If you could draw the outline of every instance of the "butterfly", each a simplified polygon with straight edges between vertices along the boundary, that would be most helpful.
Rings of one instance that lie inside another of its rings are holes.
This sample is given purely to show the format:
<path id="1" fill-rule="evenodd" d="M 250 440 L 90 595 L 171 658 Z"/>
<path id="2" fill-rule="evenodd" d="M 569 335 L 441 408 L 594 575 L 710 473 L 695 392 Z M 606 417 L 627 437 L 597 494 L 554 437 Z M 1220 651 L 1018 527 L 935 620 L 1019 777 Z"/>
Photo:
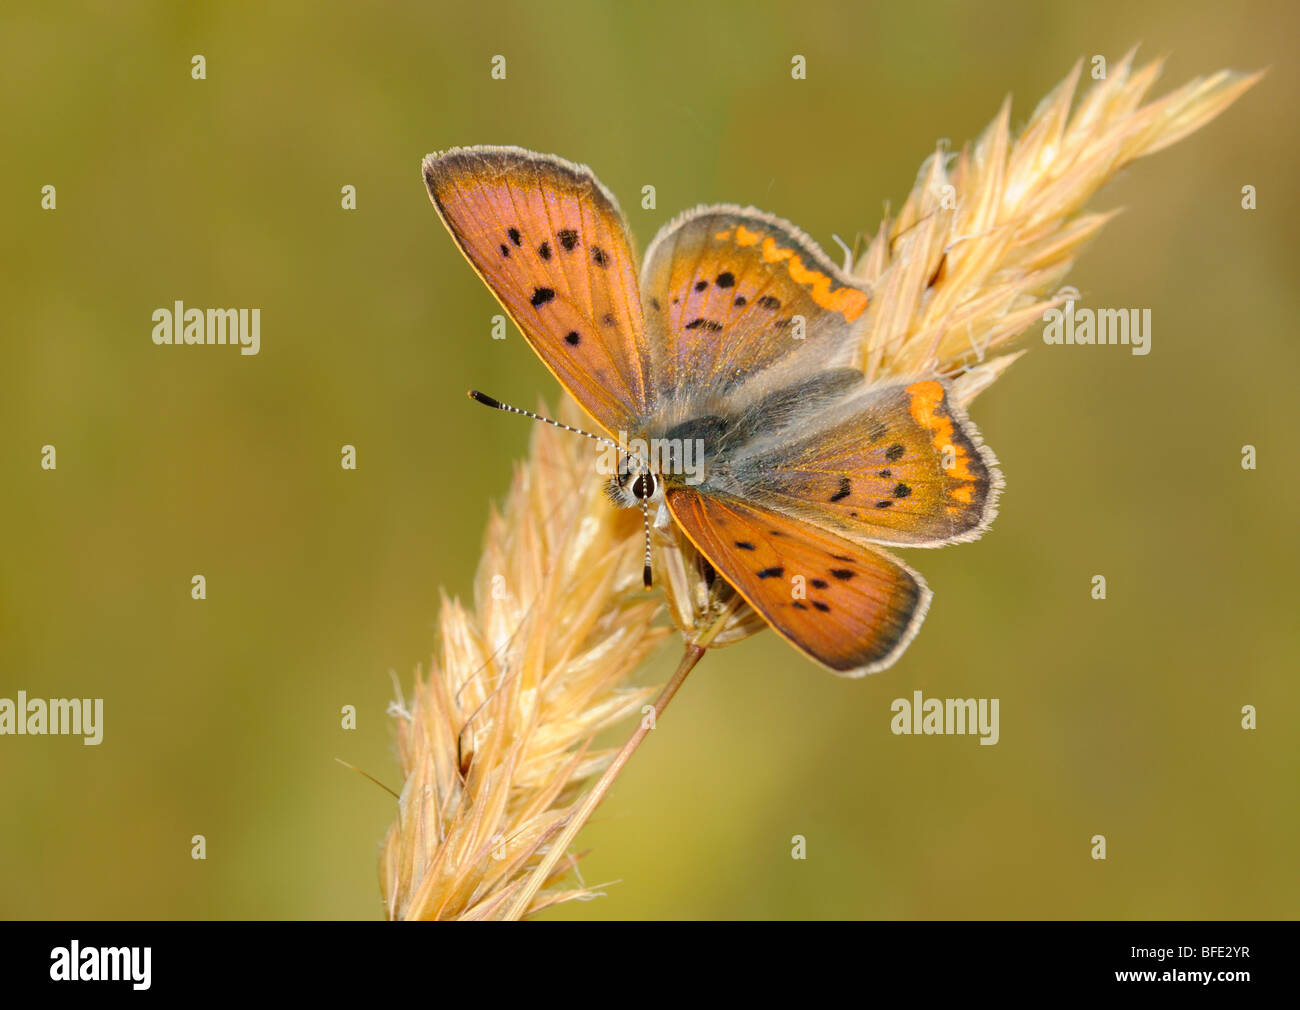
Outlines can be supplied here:
<path id="1" fill-rule="evenodd" d="M 934 547 L 976 538 L 992 521 L 1002 480 L 993 456 L 941 377 L 867 382 L 861 366 L 861 343 L 871 293 L 791 223 L 752 208 L 722 204 L 688 210 L 659 230 L 639 267 L 627 224 L 614 197 L 585 166 L 515 147 L 474 146 L 428 155 L 421 168 L 432 203 L 459 248 L 560 383 L 620 448 L 620 464 L 608 479 L 610 497 L 619 505 L 656 508 L 657 524 L 672 522 L 737 593 L 798 650 L 839 675 L 858 676 L 883 670 L 898 658 L 918 632 L 932 595 L 923 578 L 884 547 Z M 524 413 L 481 394 L 470 393 L 487 404 Z"/>

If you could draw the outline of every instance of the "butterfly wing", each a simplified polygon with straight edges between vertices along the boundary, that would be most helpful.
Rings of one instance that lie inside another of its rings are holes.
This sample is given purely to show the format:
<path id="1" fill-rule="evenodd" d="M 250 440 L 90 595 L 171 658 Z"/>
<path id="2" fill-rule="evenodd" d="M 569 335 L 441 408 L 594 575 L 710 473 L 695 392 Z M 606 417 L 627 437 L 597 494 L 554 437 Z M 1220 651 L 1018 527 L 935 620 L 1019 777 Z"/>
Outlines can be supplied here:
<path id="1" fill-rule="evenodd" d="M 632 430 L 648 408 L 648 356 L 635 265 L 628 232 L 616 201 L 587 168 L 557 158 L 510 147 L 467 147 L 425 157 L 423 174 L 431 199 L 457 245 L 561 384 L 609 431 Z"/>
<path id="2" fill-rule="evenodd" d="M 961 408 L 949 398 L 946 387 L 939 380 L 922 380 L 906 384 L 865 387 L 847 393 L 838 403 L 813 409 L 807 417 L 795 416 L 784 428 L 772 433 L 756 430 L 732 455 L 724 475 L 700 489 L 732 494 L 769 510 L 789 515 L 851 540 L 898 546 L 932 547 L 976 538 L 992 521 L 1002 480 L 996 461 Z"/>
<path id="3" fill-rule="evenodd" d="M 929 605 L 930 591 L 918 574 L 883 552 L 847 540 L 784 515 L 772 513 L 739 500 L 708 495 L 681 488 L 669 488 L 666 497 L 671 514 L 700 552 L 772 627 L 804 653 L 839 674 L 856 677 L 886 669 L 898 658 L 918 631 Z"/>
<path id="4" fill-rule="evenodd" d="M 696 208 L 664 226 L 647 251 L 641 281 L 657 400 L 686 400 L 678 416 L 719 396 L 744 401 L 740 388 L 753 378 L 762 375 L 760 395 L 782 381 L 813 371 L 850 363 L 857 344 L 851 337 L 868 303 L 867 293 L 855 280 L 841 272 L 810 238 L 790 223 L 751 208 L 721 205 Z"/>

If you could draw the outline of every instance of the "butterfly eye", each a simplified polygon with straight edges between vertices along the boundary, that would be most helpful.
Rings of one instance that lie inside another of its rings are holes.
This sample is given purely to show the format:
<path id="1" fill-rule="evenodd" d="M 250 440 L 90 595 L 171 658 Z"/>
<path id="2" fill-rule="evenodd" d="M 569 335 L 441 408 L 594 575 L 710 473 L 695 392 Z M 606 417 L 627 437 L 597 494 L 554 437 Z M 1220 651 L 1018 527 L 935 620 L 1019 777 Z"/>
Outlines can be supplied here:
<path id="1" fill-rule="evenodd" d="M 651 474 L 647 473 L 643 473 L 636 478 L 632 485 L 632 493 L 639 500 L 643 500 L 651 498 L 654 494 L 656 489 L 656 484 L 655 477 Z"/>

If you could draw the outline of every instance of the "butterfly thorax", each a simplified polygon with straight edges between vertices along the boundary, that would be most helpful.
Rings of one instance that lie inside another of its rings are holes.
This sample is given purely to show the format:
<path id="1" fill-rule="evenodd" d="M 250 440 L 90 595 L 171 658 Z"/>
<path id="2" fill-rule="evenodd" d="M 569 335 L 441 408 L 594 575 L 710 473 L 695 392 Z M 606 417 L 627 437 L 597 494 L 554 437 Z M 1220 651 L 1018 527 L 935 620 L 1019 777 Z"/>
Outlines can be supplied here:
<path id="1" fill-rule="evenodd" d="M 653 502 L 664 489 L 675 487 L 736 493 L 748 477 L 755 477 L 745 459 L 765 446 L 790 443 L 821 412 L 864 384 L 861 372 L 839 369 L 822 372 L 776 388 L 758 381 L 705 401 L 671 397 L 661 404 L 643 430 L 634 436 L 619 432 L 620 445 L 625 451 L 608 492 L 614 503 L 628 507 L 639 505 L 645 491 Z M 634 488 L 637 476 L 653 476 L 653 488 L 647 481 Z"/>

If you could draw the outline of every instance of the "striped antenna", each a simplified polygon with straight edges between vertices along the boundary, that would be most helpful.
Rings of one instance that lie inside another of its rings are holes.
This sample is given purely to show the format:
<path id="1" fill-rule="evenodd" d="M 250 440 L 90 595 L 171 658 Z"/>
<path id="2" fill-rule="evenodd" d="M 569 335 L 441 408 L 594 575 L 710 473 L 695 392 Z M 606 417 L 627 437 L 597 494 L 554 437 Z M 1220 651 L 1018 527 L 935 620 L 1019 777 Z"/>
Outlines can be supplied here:
<path id="1" fill-rule="evenodd" d="M 469 390 L 468 394 L 470 398 L 488 407 L 524 416 L 601 442 L 614 448 L 624 455 L 633 455 L 625 451 L 612 439 L 576 428 L 530 411 L 507 404 L 477 390 Z"/>
<path id="2" fill-rule="evenodd" d="M 641 503 L 642 508 L 645 534 L 645 550 L 643 574 L 643 581 L 645 588 L 650 589 L 653 583 L 652 572 L 651 543 L 651 534 L 648 499 L 642 498 Z"/>
<path id="3" fill-rule="evenodd" d="M 645 473 L 649 473 L 649 465 L 637 454 L 629 452 L 612 439 L 571 426 L 528 410 L 507 404 L 477 390 L 469 390 L 468 394 L 470 398 L 488 407 L 520 415 L 597 441 L 612 447 L 621 454 L 638 462 Z M 651 554 L 651 534 L 648 503 L 646 499 L 641 499 L 645 532 L 645 552 L 643 574 L 644 585 L 648 588 L 652 587 Z"/>

